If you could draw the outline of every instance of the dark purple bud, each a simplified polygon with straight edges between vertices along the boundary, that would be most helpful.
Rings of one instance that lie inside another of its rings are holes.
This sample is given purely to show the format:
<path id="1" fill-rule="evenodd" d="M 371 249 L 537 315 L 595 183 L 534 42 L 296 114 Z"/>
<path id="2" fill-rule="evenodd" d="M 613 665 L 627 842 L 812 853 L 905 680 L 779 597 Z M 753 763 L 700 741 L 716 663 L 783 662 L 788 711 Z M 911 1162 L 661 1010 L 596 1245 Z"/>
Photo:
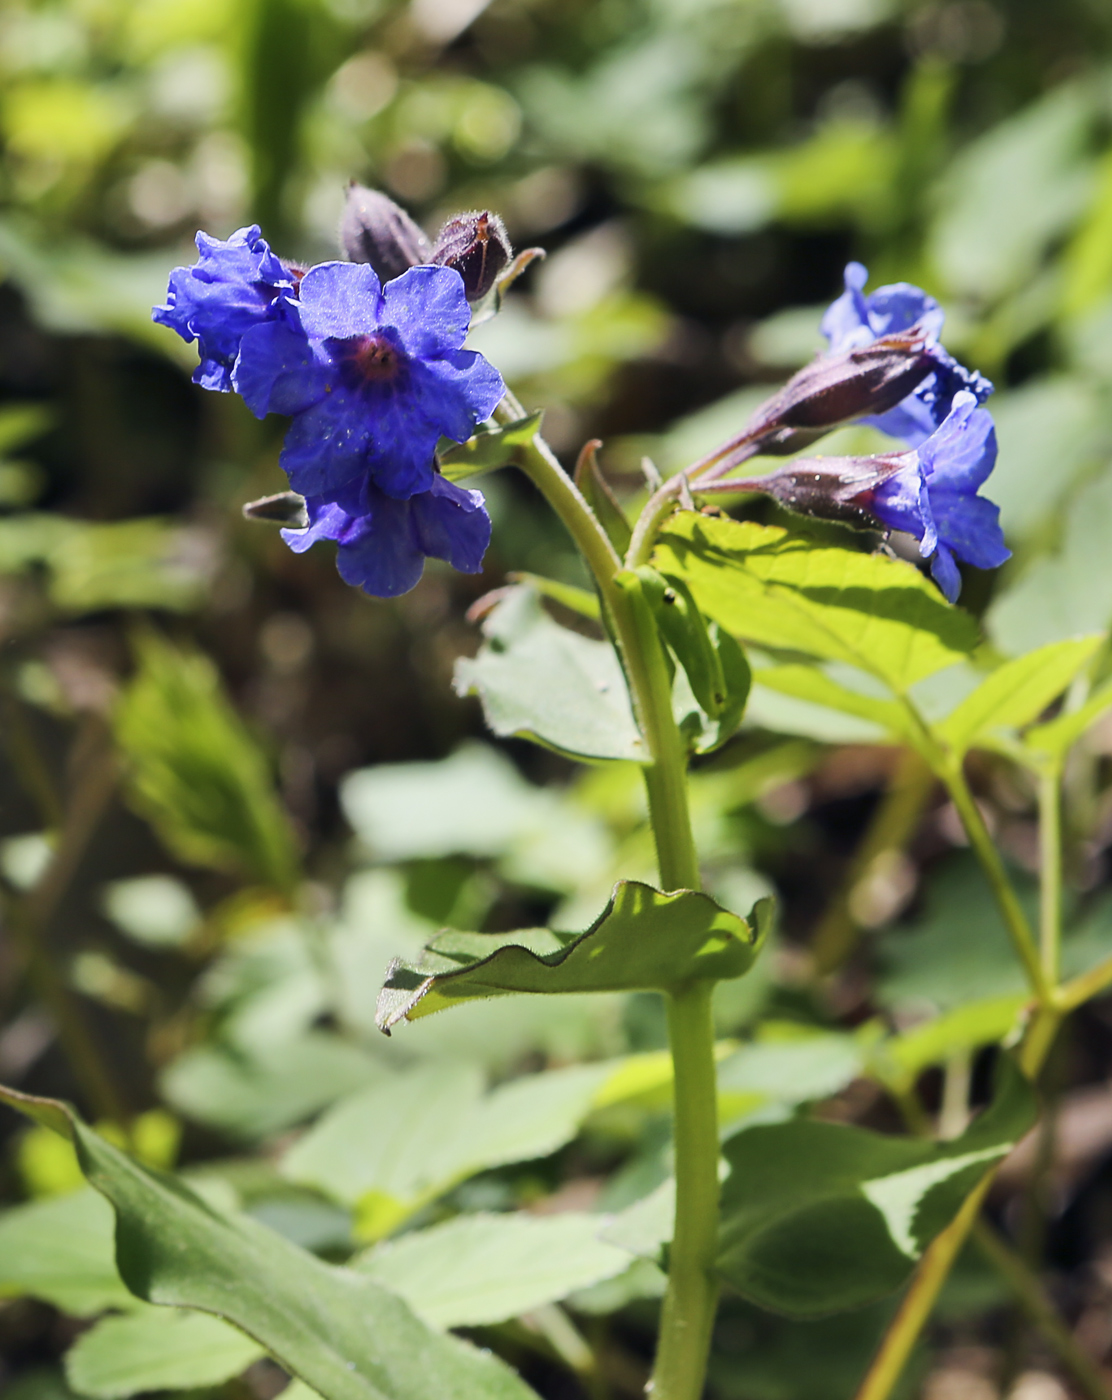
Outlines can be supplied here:
<path id="1" fill-rule="evenodd" d="M 479 302 L 488 294 L 512 256 L 512 248 L 502 220 L 490 211 L 472 211 L 453 216 L 441 228 L 432 257 L 433 263 L 454 269 L 462 277 L 468 302 Z"/>
<path id="2" fill-rule="evenodd" d="M 793 376 L 777 393 L 758 409 L 746 430 L 746 438 L 766 440 L 784 450 L 794 450 L 837 425 L 890 410 L 913 391 L 937 367 L 934 358 L 935 347 L 926 330 L 917 325 L 904 331 L 881 337 L 866 347 L 820 356 Z"/>
<path id="3" fill-rule="evenodd" d="M 873 529 L 887 529 L 873 508 L 874 494 L 877 488 L 907 465 L 907 453 L 858 458 L 823 458 L 797 459 L 761 477 L 730 483 L 741 489 L 752 490 L 770 496 L 784 507 L 796 513 Z"/>
<path id="4" fill-rule="evenodd" d="M 351 262 L 369 264 L 383 282 L 395 279 L 411 267 L 432 262 L 432 246 L 426 235 L 405 211 L 386 195 L 353 182 L 349 187 L 346 206 L 340 222 L 339 237 L 341 248 Z"/>

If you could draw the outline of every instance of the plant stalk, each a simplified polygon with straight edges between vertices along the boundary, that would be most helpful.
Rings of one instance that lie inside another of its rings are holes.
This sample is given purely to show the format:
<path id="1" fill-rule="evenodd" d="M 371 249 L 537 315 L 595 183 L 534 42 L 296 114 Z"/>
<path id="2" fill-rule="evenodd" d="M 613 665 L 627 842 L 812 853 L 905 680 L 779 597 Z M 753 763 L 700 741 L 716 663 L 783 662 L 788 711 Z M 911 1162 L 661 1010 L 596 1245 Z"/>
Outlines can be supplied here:
<path id="1" fill-rule="evenodd" d="M 1008 1286 L 1023 1311 L 1039 1330 L 1085 1396 L 1092 1400 L 1112 1400 L 1112 1395 L 1100 1369 L 1061 1320 L 1038 1279 L 1018 1253 L 1010 1247 L 984 1219 L 976 1222 L 973 1232 L 974 1241 Z"/>
<path id="2" fill-rule="evenodd" d="M 959 765 L 948 762 L 939 773 L 949 792 L 974 852 L 992 889 L 1016 951 L 1024 967 L 1033 990 L 1041 1003 L 1048 1006 L 1053 1000 L 1052 983 L 1047 979 L 1030 926 L 1004 868 L 1003 863 L 985 825 L 984 820 Z"/>
<path id="3" fill-rule="evenodd" d="M 1061 817 L 1061 776 L 1057 765 L 1052 765 L 1039 776 L 1040 894 L 1040 950 L 1043 973 L 1050 986 L 1057 987 L 1060 977 L 1062 918 L 1062 840 Z"/>
<path id="4" fill-rule="evenodd" d="M 669 1255 L 669 1279 L 651 1388 L 654 1400 L 698 1400 L 702 1394 L 718 1291 L 714 1270 L 718 1223 L 718 1127 L 711 983 L 702 981 L 674 989 L 668 997 L 669 1030 L 674 1070 L 674 1132 L 677 1194 L 674 1236 Z M 621 562 L 589 505 L 539 434 L 515 459 L 554 509 L 580 549 L 598 587 L 630 689 L 632 705 L 651 758 L 644 770 L 662 888 L 666 890 L 699 889 L 699 871 L 689 814 L 685 750 L 672 709 L 671 685 L 659 636 L 636 574 L 621 571 Z M 524 415 L 517 400 L 508 394 L 496 415 L 504 422 Z"/>
<path id="5" fill-rule="evenodd" d="M 711 1008 L 713 983 L 701 980 L 671 994 L 668 999 L 668 1021 L 674 1068 L 675 1117 L 674 1122 L 676 1197 L 675 1229 L 669 1255 L 669 1282 L 663 1308 L 658 1349 L 648 1393 L 656 1400 L 698 1400 L 702 1393 L 719 1288 L 714 1271 L 718 1225 L 718 1145 L 714 1035 Z"/>

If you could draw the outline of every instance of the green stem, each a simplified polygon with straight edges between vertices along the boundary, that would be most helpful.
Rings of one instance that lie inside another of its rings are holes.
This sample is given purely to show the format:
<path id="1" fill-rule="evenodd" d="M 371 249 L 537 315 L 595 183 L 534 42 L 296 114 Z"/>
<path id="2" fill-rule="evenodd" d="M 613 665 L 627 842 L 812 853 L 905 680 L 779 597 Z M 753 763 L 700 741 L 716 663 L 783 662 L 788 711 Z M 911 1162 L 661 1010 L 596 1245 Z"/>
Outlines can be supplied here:
<path id="1" fill-rule="evenodd" d="M 932 1311 L 942 1287 L 977 1220 L 981 1205 L 995 1176 L 993 1169 L 987 1173 L 969 1196 L 950 1225 L 936 1237 L 922 1257 L 915 1275 L 896 1316 L 886 1333 L 855 1400 L 888 1400 Z M 1044 1005 L 1039 1007 L 1025 1037 L 1018 1056 L 1021 1069 L 1031 1078 L 1036 1077 L 1048 1054 L 1061 1019 L 1057 1009 Z"/>
<path id="2" fill-rule="evenodd" d="M 1041 1003 L 1048 1004 L 1053 1000 L 1052 985 L 1046 978 L 1031 929 L 962 771 L 959 763 L 946 763 L 939 773 L 949 792 L 971 845 L 989 882 L 1013 944 L 1026 972 L 1032 988 Z"/>
<path id="3" fill-rule="evenodd" d="M 612 608 L 639 723 L 653 759 L 644 772 L 661 883 L 664 890 L 700 889 L 700 878 L 689 813 L 685 749 L 672 710 L 672 688 L 659 635 L 638 576 L 630 571 L 618 574 Z"/>
<path id="4" fill-rule="evenodd" d="M 1040 948 L 1042 969 L 1047 983 L 1056 988 L 1060 978 L 1062 881 L 1061 778 L 1057 765 L 1052 765 L 1039 776 L 1039 823 L 1041 868 L 1040 885 Z"/>
<path id="5" fill-rule="evenodd" d="M 674 1127 L 676 1195 L 675 1229 L 669 1255 L 669 1282 L 662 1315 L 660 1339 L 649 1392 L 654 1400 L 698 1400 L 702 1393 L 719 1288 L 714 1271 L 718 1221 L 718 1147 L 714 1035 L 711 1008 L 713 983 L 698 982 L 673 993 L 668 1000 L 669 1031 L 675 1070 L 675 1118 Z"/>
<path id="6" fill-rule="evenodd" d="M 712 982 L 675 988 L 668 997 L 669 1028 L 674 1069 L 675 1145 L 677 1197 L 675 1226 L 652 1392 L 654 1400 L 697 1400 L 702 1394 L 718 1289 L 714 1272 L 718 1219 L 718 1135 L 713 1023 L 711 1013 Z M 517 454 L 517 463 L 550 503 L 578 545 L 594 577 L 626 675 L 634 711 L 651 758 L 644 770 L 663 889 L 699 888 L 699 871 L 689 814 L 685 749 L 673 715 L 671 684 L 660 639 L 636 573 L 621 571 L 621 564 L 599 522 L 540 434 Z M 506 421 L 523 416 L 520 405 L 509 394 L 495 415 Z"/>
<path id="7" fill-rule="evenodd" d="M 983 1218 L 976 1223 L 973 1233 L 975 1242 L 1011 1290 L 1017 1301 L 1030 1320 L 1041 1332 L 1082 1392 L 1091 1400 L 1112 1400 L 1112 1395 L 1098 1366 L 1079 1344 L 1060 1318 L 1045 1292 L 1039 1280 L 1016 1251 L 1011 1248 Z"/>

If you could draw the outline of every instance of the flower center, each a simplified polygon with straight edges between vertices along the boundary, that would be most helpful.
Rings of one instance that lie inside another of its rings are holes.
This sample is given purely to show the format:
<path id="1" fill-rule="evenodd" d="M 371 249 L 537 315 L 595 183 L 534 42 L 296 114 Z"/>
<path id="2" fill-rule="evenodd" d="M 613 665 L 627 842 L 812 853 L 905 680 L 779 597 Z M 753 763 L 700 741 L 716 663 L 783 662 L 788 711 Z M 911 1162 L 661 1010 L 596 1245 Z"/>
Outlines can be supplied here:
<path id="1" fill-rule="evenodd" d="M 401 357 L 397 348 L 386 336 L 373 335 L 362 338 L 356 342 L 351 361 L 358 375 L 366 382 L 379 382 L 391 380 L 397 376 L 401 365 Z"/>

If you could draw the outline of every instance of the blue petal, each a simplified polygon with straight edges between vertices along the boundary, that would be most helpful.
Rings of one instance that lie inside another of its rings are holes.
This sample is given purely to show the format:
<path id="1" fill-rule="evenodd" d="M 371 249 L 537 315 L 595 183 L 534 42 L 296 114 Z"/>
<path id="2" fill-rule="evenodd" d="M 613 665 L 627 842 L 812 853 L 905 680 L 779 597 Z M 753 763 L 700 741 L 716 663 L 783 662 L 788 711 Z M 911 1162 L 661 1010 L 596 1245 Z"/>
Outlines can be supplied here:
<path id="1" fill-rule="evenodd" d="M 280 460 L 294 490 L 308 496 L 334 496 L 367 468 L 377 425 L 369 416 L 362 395 L 339 386 L 295 417 L 287 433 Z"/>
<path id="2" fill-rule="evenodd" d="M 986 569 L 999 567 L 1011 556 L 999 523 L 999 507 L 982 497 L 944 490 L 939 491 L 931 487 L 931 502 L 941 542 L 947 546 L 960 558 L 978 568 Z"/>
<path id="3" fill-rule="evenodd" d="M 993 420 L 986 410 L 977 408 L 975 396 L 963 391 L 956 396 L 953 407 L 943 424 L 918 450 L 924 470 L 934 486 L 943 486 L 973 494 L 993 470 L 998 452 Z"/>
<path id="4" fill-rule="evenodd" d="M 914 285 L 900 282 L 881 286 L 866 297 L 868 324 L 877 337 L 905 330 L 921 322 L 932 340 L 938 340 L 944 320 L 944 313 L 936 300 Z"/>
<path id="5" fill-rule="evenodd" d="M 942 592 L 950 603 L 956 603 L 961 590 L 961 575 L 950 552 L 944 545 L 940 545 L 931 561 L 931 573 Z"/>
<path id="6" fill-rule="evenodd" d="M 230 375 L 243 335 L 253 327 L 288 313 L 288 302 L 293 293 L 293 279 L 260 236 L 258 225 L 237 231 L 225 242 L 199 232 L 196 238 L 200 256 L 196 266 L 175 268 L 170 277 L 166 304 L 153 308 L 152 319 L 173 329 L 188 342 L 199 340 L 201 363 L 194 379 L 205 387 L 226 390 L 232 387 Z"/>
<path id="7" fill-rule="evenodd" d="M 369 263 L 328 262 L 311 267 L 302 279 L 299 290 L 301 321 L 307 334 L 314 339 L 351 339 L 373 333 L 381 323 L 382 300 L 380 280 Z"/>
<path id="8" fill-rule="evenodd" d="M 301 331 L 285 321 L 274 321 L 255 326 L 244 334 L 232 377 L 234 385 L 256 417 L 263 418 L 270 412 L 296 415 L 321 400 L 327 393 L 338 371 L 314 349 Z"/>
<path id="9" fill-rule="evenodd" d="M 295 553 L 302 554 L 315 543 L 324 540 L 338 541 L 351 533 L 352 526 L 359 524 L 359 518 L 351 515 L 339 504 L 321 499 L 306 498 L 306 507 L 310 522 L 307 529 L 282 529 L 279 534 Z"/>
<path id="10" fill-rule="evenodd" d="M 438 476 L 431 490 L 413 498 L 410 503 L 416 537 L 425 555 L 445 560 L 460 572 L 477 573 L 481 571 L 483 557 L 491 538 L 491 523 L 481 491 L 463 489 Z"/>
<path id="11" fill-rule="evenodd" d="M 889 528 L 905 532 L 921 540 L 927 527 L 922 511 L 921 476 L 917 454 L 907 453 L 900 456 L 901 465 L 898 471 L 875 489 L 872 504 L 873 512 Z"/>
<path id="12" fill-rule="evenodd" d="M 862 292 L 867 280 L 867 271 L 861 263 L 851 262 L 846 266 L 844 274 L 845 292 L 825 311 L 820 324 L 821 333 L 830 341 L 830 353 L 839 353 L 847 349 L 869 345 L 875 337 L 869 325 L 867 304 Z"/>
<path id="13" fill-rule="evenodd" d="M 382 324 L 396 328 L 408 354 L 424 359 L 446 356 L 462 347 L 469 328 L 471 315 L 462 279 L 456 270 L 443 267 L 419 266 L 410 269 L 384 286 Z"/>
<path id="14" fill-rule="evenodd" d="M 438 434 L 462 443 L 471 436 L 477 423 L 488 418 L 503 396 L 505 388 L 501 375 L 482 355 L 471 351 L 454 351 L 439 359 L 414 362 L 410 382 L 414 411 L 436 428 Z"/>

